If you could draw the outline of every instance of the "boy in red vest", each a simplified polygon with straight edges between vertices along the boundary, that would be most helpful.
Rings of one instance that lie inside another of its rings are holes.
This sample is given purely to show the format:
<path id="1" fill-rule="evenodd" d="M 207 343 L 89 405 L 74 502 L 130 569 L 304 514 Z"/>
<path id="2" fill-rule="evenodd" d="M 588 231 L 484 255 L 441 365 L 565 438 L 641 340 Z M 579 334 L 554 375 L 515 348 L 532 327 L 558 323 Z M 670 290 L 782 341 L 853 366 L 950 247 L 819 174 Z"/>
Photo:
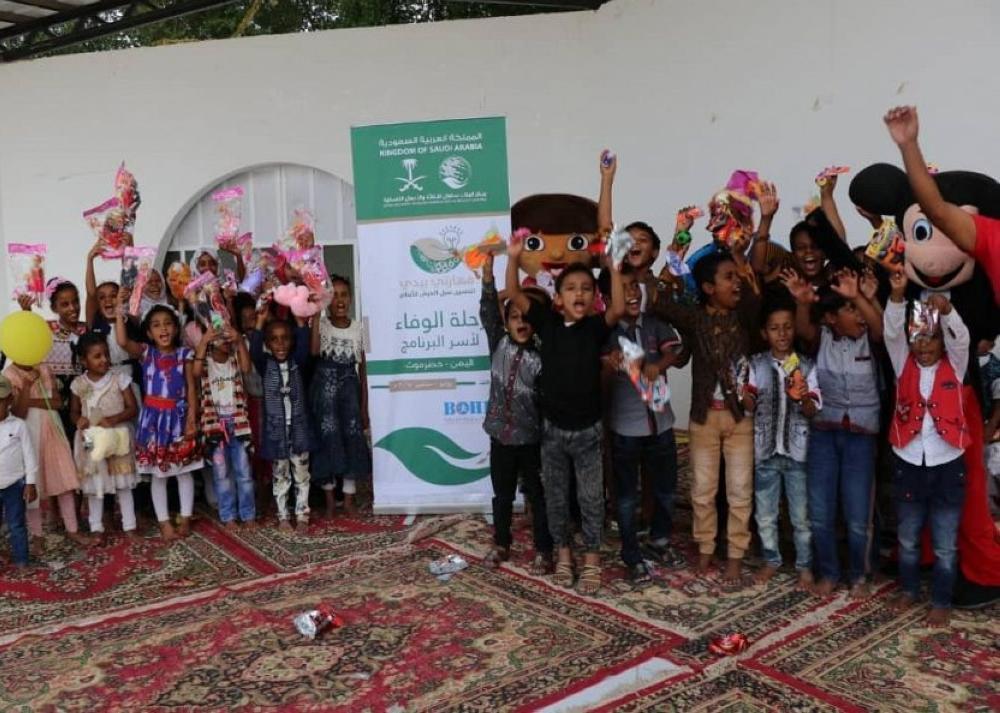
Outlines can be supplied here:
<path id="1" fill-rule="evenodd" d="M 894 454 L 894 496 L 897 504 L 900 590 L 891 603 L 897 610 L 911 606 L 918 598 L 921 534 L 926 524 L 930 525 L 932 545 L 935 556 L 928 623 L 934 627 L 948 624 L 957 569 L 956 543 L 965 490 L 964 451 L 972 441 L 964 417 L 962 382 L 965 376 L 970 346 L 969 331 L 943 294 L 933 294 L 926 303 L 915 303 L 909 320 L 904 296 L 908 278 L 900 271 L 891 276 L 892 293 L 884 314 L 884 341 L 898 379 L 896 403 L 889 434 Z"/>

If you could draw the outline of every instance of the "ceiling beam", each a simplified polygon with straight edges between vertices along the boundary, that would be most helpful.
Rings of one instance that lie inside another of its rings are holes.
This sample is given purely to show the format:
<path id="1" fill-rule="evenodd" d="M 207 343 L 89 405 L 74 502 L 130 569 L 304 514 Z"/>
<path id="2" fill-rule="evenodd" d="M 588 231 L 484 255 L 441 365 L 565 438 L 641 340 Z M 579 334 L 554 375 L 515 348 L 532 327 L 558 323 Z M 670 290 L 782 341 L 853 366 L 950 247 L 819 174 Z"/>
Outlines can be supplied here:
<path id="1" fill-rule="evenodd" d="M 61 12 L 74 10 L 79 6 L 57 0 L 8 0 L 8 2 L 19 5 L 44 9 Z"/>

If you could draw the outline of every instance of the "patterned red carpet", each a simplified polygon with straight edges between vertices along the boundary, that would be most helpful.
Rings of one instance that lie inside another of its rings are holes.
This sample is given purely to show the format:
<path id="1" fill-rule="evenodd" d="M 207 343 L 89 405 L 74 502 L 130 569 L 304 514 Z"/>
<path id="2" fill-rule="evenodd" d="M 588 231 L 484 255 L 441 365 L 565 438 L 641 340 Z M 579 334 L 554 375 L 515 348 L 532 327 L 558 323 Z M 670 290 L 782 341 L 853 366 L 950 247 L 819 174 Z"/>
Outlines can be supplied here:
<path id="1" fill-rule="evenodd" d="M 131 543 L 118 535 L 103 547 L 81 552 L 55 533 L 48 535 L 43 565 L 27 570 L 0 569 L 0 710 L 85 711 L 452 711 L 551 710 L 654 711 L 965 711 L 1000 710 L 1000 637 L 997 632 L 997 609 L 956 613 L 951 628 L 935 630 L 923 626 L 924 608 L 894 615 L 883 605 L 894 586 L 883 583 L 870 600 L 818 599 L 796 590 L 792 572 L 781 572 L 765 587 L 726 588 L 716 576 L 697 577 L 688 569 L 656 571 L 654 584 L 637 590 L 624 580 L 613 533 L 604 549 L 605 585 L 596 597 L 584 597 L 527 573 L 531 539 L 523 516 L 516 519 L 514 558 L 497 571 L 484 570 L 475 559 L 489 548 L 491 529 L 480 517 L 422 519 L 407 527 L 402 516 L 341 515 L 331 521 L 315 520 L 308 535 L 279 532 L 273 527 L 231 533 L 203 516 L 191 537 L 167 547 L 154 538 Z M 327 602 L 345 619 L 345 626 L 314 642 L 301 638 L 292 625 L 293 614 Z M 473 565 L 443 584 L 427 572 L 428 562 L 451 551 L 466 555 Z M 745 633 L 751 646 L 737 657 L 717 659 L 707 648 L 712 638 L 734 631 Z M 679 507 L 677 531 L 687 531 L 688 513 Z"/>

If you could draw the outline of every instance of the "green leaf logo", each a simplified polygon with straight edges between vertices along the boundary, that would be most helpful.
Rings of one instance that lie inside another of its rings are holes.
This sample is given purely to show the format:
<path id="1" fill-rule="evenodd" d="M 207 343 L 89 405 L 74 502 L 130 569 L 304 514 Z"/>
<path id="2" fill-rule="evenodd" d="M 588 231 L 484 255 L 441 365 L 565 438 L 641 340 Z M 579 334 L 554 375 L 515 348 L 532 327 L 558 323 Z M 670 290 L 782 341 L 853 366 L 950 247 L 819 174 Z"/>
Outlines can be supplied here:
<path id="1" fill-rule="evenodd" d="M 375 444 L 375 448 L 381 448 L 393 454 L 412 474 L 428 483 L 445 486 L 462 485 L 477 481 L 489 475 L 488 454 L 472 453 L 463 449 L 442 433 L 432 429 L 413 427 L 393 431 Z"/>

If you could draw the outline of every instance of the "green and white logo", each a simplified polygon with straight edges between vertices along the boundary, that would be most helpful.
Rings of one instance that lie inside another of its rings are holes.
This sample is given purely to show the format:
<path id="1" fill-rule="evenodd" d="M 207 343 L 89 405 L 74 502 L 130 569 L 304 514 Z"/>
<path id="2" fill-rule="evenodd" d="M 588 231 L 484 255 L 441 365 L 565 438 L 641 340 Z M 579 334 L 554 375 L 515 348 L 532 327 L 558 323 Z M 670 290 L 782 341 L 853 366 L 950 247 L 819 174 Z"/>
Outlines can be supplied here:
<path id="1" fill-rule="evenodd" d="M 393 431 L 377 442 L 375 446 L 391 453 L 416 477 L 431 484 L 440 486 L 463 485 L 477 481 L 489 475 L 489 452 L 473 453 L 465 450 L 439 431 L 418 427 L 411 427 Z"/>
<path id="2" fill-rule="evenodd" d="M 415 265 L 425 272 L 432 274 L 441 274 L 451 271 L 462 262 L 462 249 L 460 242 L 462 235 L 462 230 L 456 226 L 447 226 L 439 232 L 439 238 L 422 238 L 414 241 L 410 247 L 410 255 Z"/>
<path id="3" fill-rule="evenodd" d="M 442 182 L 450 188 L 458 190 L 465 187 L 471 178 L 472 174 L 472 167 L 468 161 L 460 156 L 450 156 L 442 161 L 439 167 L 439 177 Z"/>

